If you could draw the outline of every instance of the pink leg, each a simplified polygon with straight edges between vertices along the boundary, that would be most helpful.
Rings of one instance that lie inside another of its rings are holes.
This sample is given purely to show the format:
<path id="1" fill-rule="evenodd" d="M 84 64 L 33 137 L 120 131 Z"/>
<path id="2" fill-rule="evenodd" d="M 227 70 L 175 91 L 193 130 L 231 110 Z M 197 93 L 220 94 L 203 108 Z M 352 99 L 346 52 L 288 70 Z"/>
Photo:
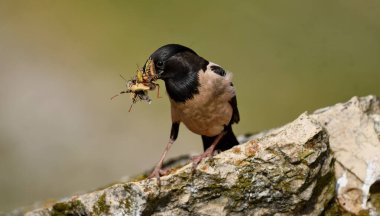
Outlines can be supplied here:
<path id="1" fill-rule="evenodd" d="M 160 186 L 160 177 L 163 172 L 161 169 L 163 164 L 163 162 L 165 158 L 167 153 L 171 147 L 174 142 L 173 138 L 172 140 L 171 138 L 166 146 L 164 151 L 158 163 L 155 167 L 153 171 L 149 176 L 148 178 L 153 178 L 154 176 L 157 180 L 158 185 Z"/>
<path id="2" fill-rule="evenodd" d="M 214 150 L 216 146 L 219 142 L 222 137 L 227 133 L 223 131 L 223 132 L 218 135 L 210 147 L 205 150 L 201 155 L 193 157 L 192 159 L 193 165 L 193 171 L 195 170 L 202 159 L 208 157 L 212 157 L 214 152 Z"/>

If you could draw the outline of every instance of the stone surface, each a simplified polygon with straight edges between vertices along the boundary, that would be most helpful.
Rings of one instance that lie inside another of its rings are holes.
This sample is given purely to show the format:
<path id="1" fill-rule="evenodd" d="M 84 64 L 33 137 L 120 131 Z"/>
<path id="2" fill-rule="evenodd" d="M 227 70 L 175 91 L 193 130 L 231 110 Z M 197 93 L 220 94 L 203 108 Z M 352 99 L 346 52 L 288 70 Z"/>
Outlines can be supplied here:
<path id="1" fill-rule="evenodd" d="M 207 159 L 201 162 L 195 172 L 191 173 L 191 164 L 185 166 L 162 178 L 160 188 L 155 180 L 144 180 L 121 184 L 116 184 L 108 188 L 94 192 L 70 198 L 49 207 L 27 212 L 27 216 L 38 215 L 274 215 L 294 215 L 298 214 L 309 215 L 317 215 L 324 211 L 325 207 L 334 196 L 335 182 L 332 164 L 332 157 L 328 145 L 328 135 L 322 127 L 307 115 L 303 114 L 293 122 L 259 139 L 252 140 L 220 154 L 211 159 Z"/>
<path id="2" fill-rule="evenodd" d="M 314 112 L 311 117 L 319 122 L 328 132 L 330 139 L 330 147 L 334 153 L 335 161 L 335 172 L 337 180 L 337 196 L 340 206 L 349 212 L 357 214 L 365 212 L 374 215 L 380 215 L 380 209 L 375 206 L 380 206 L 380 199 L 378 198 L 380 194 L 380 188 L 376 188 L 376 184 L 380 184 L 380 98 L 373 96 L 365 97 L 354 97 L 346 103 L 340 103 L 333 106 L 321 109 Z"/>
<path id="3" fill-rule="evenodd" d="M 338 205 L 341 213 L 345 212 L 357 215 L 373 215 L 380 216 L 380 98 L 375 96 L 370 95 L 365 97 L 354 97 L 347 102 L 343 103 L 339 103 L 333 106 L 320 109 L 310 115 L 311 118 L 320 123 L 326 130 L 330 138 L 329 140 L 331 149 L 334 154 L 335 164 L 335 173 L 337 181 L 336 188 Z M 241 137 L 242 141 L 252 139 L 256 139 L 267 135 L 277 129 L 273 129 L 251 136 Z"/>
<path id="4" fill-rule="evenodd" d="M 162 178 L 162 186 L 158 188 L 156 180 L 143 180 L 119 184 L 94 192 L 66 199 L 26 213 L 26 215 L 345 215 L 349 214 L 362 215 L 380 215 L 380 99 L 374 96 L 356 97 L 345 103 L 340 103 L 330 107 L 320 109 L 309 115 L 305 113 L 294 121 L 282 127 L 245 137 L 246 142 L 212 158 L 202 161 L 195 172 L 191 173 L 191 164 L 175 170 L 169 175 Z M 23 214 L 22 209 L 14 213 Z"/>

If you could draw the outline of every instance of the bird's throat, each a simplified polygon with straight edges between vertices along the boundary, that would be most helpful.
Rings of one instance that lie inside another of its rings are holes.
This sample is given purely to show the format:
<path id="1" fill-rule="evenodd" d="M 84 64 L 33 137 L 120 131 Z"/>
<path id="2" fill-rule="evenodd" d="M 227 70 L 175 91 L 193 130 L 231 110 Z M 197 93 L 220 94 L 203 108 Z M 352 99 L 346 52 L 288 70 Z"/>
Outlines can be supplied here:
<path id="1" fill-rule="evenodd" d="M 199 88 L 199 82 L 198 77 L 196 73 L 192 73 L 194 74 L 188 74 L 185 76 L 179 77 L 175 77 L 171 79 L 165 80 L 165 83 L 166 89 L 170 98 L 174 101 L 179 103 L 180 102 L 184 102 L 189 99 L 193 98 L 194 96 L 195 95 L 199 93 L 198 86 Z"/>

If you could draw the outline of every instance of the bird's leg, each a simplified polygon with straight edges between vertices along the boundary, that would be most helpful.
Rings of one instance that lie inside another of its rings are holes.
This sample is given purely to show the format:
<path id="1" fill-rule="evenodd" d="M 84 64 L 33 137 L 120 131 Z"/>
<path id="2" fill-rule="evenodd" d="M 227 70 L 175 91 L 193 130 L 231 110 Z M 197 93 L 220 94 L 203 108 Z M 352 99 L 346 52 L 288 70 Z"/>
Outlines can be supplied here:
<path id="1" fill-rule="evenodd" d="M 163 172 L 161 169 L 162 168 L 163 162 L 165 158 L 167 153 L 171 147 L 174 142 L 174 140 L 172 139 L 170 139 L 165 148 L 164 152 L 163 152 L 161 157 L 159 161 L 155 167 L 153 171 L 148 178 L 153 178 L 153 177 L 157 178 L 158 183 L 160 186 L 160 177 Z"/>
<path id="2" fill-rule="evenodd" d="M 203 153 L 198 156 L 196 156 L 192 158 L 193 170 L 194 171 L 202 159 L 208 157 L 212 157 L 214 152 L 215 146 L 219 143 L 220 139 L 227 133 L 224 131 L 217 136 L 213 142 Z"/>
<path id="3" fill-rule="evenodd" d="M 178 135 L 179 127 L 179 123 L 175 122 L 173 122 L 172 125 L 170 137 L 169 141 L 166 146 L 164 151 L 159 161 L 155 167 L 152 173 L 150 174 L 148 178 L 153 178 L 154 176 L 157 180 L 158 185 L 160 186 L 160 178 L 161 174 L 164 174 L 165 172 L 161 170 L 163 163 L 167 153 L 176 139 Z"/>

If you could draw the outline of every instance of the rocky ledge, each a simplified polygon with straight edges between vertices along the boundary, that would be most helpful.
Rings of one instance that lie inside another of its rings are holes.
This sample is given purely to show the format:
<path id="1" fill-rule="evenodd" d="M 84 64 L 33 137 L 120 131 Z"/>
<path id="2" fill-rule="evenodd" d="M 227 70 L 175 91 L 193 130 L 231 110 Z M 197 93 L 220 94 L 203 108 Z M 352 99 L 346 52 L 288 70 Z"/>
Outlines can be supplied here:
<path id="1" fill-rule="evenodd" d="M 161 178 L 160 188 L 155 179 L 147 179 L 116 184 L 101 190 L 65 199 L 45 207 L 25 212 L 17 211 L 12 212 L 31 216 L 38 215 L 340 215 L 345 214 L 368 215 L 380 215 L 380 99 L 374 96 L 354 97 L 348 102 L 317 110 L 311 114 L 304 113 L 287 125 L 252 136 L 244 143 L 201 162 L 194 173 L 191 169 L 191 164 L 175 169 L 168 175 Z"/>

